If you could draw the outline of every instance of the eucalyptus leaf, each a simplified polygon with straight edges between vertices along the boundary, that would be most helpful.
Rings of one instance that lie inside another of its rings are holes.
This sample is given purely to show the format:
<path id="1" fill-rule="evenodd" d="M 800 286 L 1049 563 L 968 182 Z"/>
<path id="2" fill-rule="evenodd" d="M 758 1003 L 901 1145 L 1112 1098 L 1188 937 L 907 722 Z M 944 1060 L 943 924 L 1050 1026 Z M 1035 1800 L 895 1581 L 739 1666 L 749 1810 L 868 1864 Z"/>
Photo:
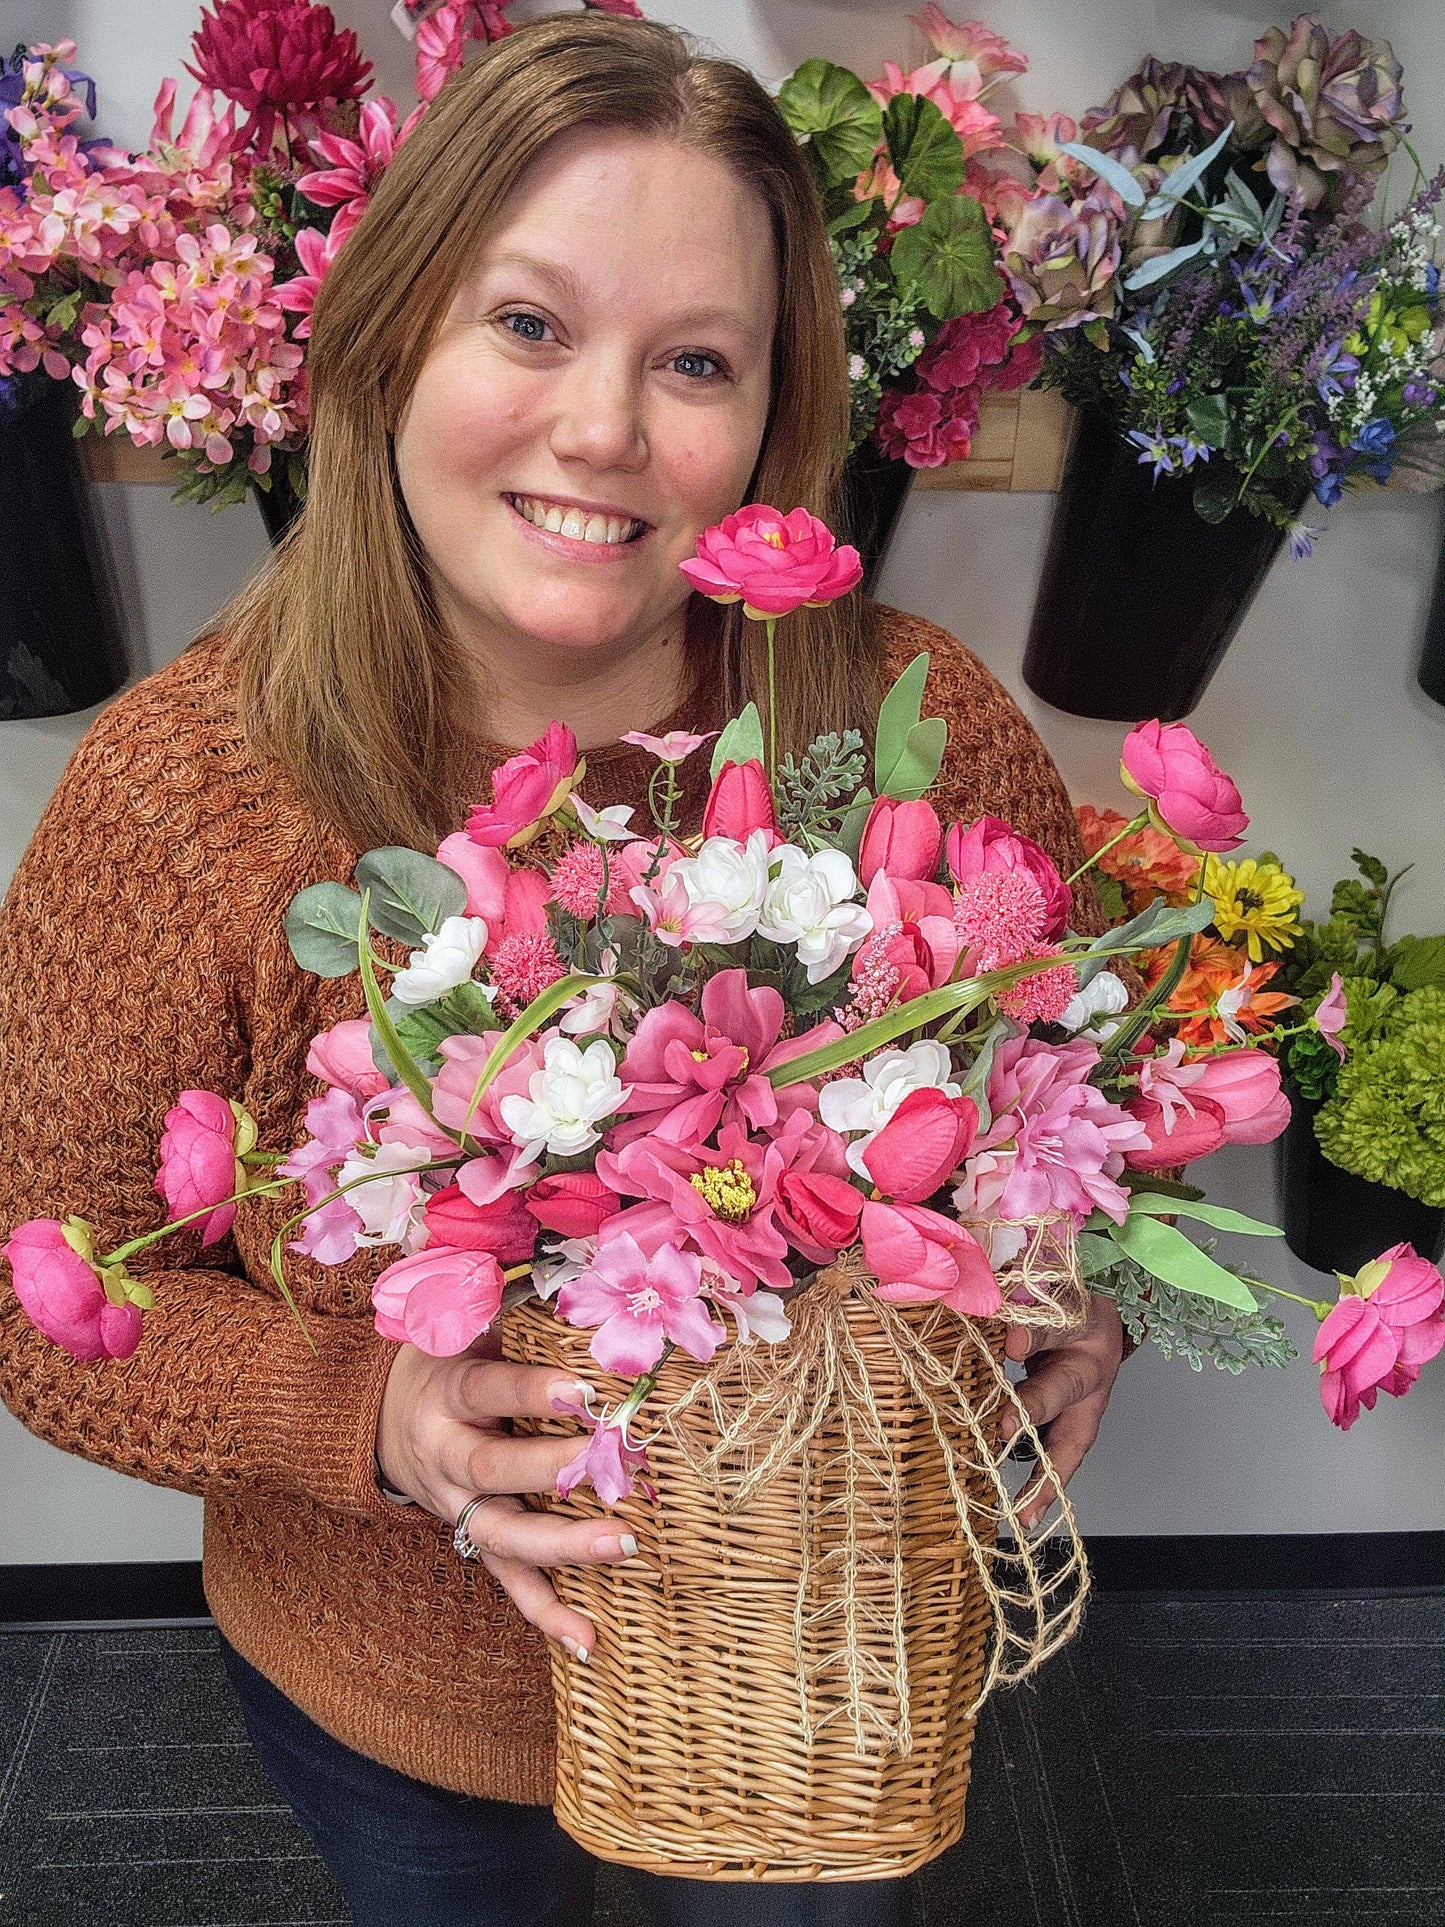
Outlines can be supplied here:
<path id="1" fill-rule="evenodd" d="M 1209 147 L 1186 161 L 1178 168 L 1166 175 L 1155 194 L 1141 210 L 1141 219 L 1156 218 L 1170 210 L 1200 179 L 1224 147 L 1235 126 L 1232 120 Z"/>
<path id="2" fill-rule="evenodd" d="M 941 321 L 994 307 L 1004 294 L 1004 284 L 996 266 L 996 246 L 985 211 L 970 195 L 956 194 L 930 204 L 919 221 L 903 229 L 896 238 L 889 260 L 899 284 L 914 287 L 931 314 Z"/>
<path id="3" fill-rule="evenodd" d="M 284 928 L 292 954 L 299 967 L 324 978 L 339 978 L 356 969 L 358 940 L 362 929 L 362 899 L 357 892 L 338 882 L 326 881 L 304 888 L 293 900 L 285 916 Z"/>
<path id="4" fill-rule="evenodd" d="M 856 75 L 819 57 L 803 62 L 778 91 L 777 105 L 797 139 L 812 150 L 820 182 L 825 189 L 859 174 L 870 165 L 882 136 L 883 112 Z"/>
<path id="5" fill-rule="evenodd" d="M 431 857 L 403 846 L 388 846 L 368 852 L 357 864 L 356 875 L 359 886 L 369 892 L 369 918 L 374 929 L 413 947 L 419 946 L 427 935 L 436 932 L 447 918 L 463 914 L 467 898 L 466 886 L 456 872 Z"/>
<path id="6" fill-rule="evenodd" d="M 1243 1281 L 1224 1268 L 1177 1229 L 1151 1217 L 1131 1214 L 1122 1225 L 1112 1226 L 1110 1236 L 1125 1253 L 1150 1274 L 1179 1289 L 1193 1292 L 1244 1311 L 1256 1311 L 1258 1302 Z"/>
<path id="7" fill-rule="evenodd" d="M 1204 250 L 1207 241 L 1200 239 L 1189 244 L 1172 249 L 1163 254 L 1148 258 L 1124 280 L 1122 285 L 1126 291 L 1133 292 L 1156 283 L 1173 273 Z"/>
<path id="8" fill-rule="evenodd" d="M 1060 149 L 1091 168 L 1117 193 L 1127 206 L 1141 209 L 1146 198 L 1144 191 L 1130 170 L 1112 157 L 1085 143 L 1077 142 L 1059 142 Z"/>
<path id="9" fill-rule="evenodd" d="M 856 867 L 861 847 L 861 841 L 874 798 L 866 787 L 859 791 L 840 823 L 833 839 L 837 847 L 845 852 Z"/>
<path id="10" fill-rule="evenodd" d="M 1284 1235 L 1281 1228 L 1229 1208 L 1194 1200 L 1168 1197 L 1160 1193 L 1136 1193 L 1131 1197 L 1130 1212 L 1156 1217 L 1177 1215 L 1208 1224 L 1214 1229 L 1255 1236 L 1280 1237 Z"/>
<path id="11" fill-rule="evenodd" d="M 883 134 L 891 164 L 904 193 L 930 202 L 957 193 L 963 184 L 965 161 L 962 140 L 934 102 L 919 94 L 900 93 L 888 102 L 883 112 Z"/>
<path id="12" fill-rule="evenodd" d="M 710 775 L 714 780 L 727 762 L 739 764 L 752 760 L 763 761 L 764 741 L 759 712 L 755 702 L 749 702 L 738 716 L 730 720 L 721 733 L 715 746 L 710 765 Z"/>
<path id="13" fill-rule="evenodd" d="M 1121 926 L 1108 930 L 1089 944 L 1084 956 L 1106 955 L 1111 952 L 1158 948 L 1203 931 L 1212 922 L 1215 912 L 1214 902 L 1207 897 L 1200 902 L 1173 906 L 1160 897 Z"/>

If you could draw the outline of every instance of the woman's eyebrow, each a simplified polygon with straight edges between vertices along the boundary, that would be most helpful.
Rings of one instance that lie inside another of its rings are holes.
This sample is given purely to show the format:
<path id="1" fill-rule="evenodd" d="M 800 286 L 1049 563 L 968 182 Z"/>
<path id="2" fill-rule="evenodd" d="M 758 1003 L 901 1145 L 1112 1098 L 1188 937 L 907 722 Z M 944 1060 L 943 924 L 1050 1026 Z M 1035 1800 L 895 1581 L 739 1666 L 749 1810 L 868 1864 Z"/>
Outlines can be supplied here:
<path id="1" fill-rule="evenodd" d="M 517 250 L 507 250 L 488 256 L 476 278 L 480 282 L 496 269 L 520 268 L 551 284 L 565 298 L 580 302 L 584 293 L 582 283 L 574 272 L 563 264 Z M 739 309 L 725 304 L 701 303 L 680 308 L 668 317 L 669 326 L 726 326 L 749 338 L 761 332 L 754 321 Z"/>

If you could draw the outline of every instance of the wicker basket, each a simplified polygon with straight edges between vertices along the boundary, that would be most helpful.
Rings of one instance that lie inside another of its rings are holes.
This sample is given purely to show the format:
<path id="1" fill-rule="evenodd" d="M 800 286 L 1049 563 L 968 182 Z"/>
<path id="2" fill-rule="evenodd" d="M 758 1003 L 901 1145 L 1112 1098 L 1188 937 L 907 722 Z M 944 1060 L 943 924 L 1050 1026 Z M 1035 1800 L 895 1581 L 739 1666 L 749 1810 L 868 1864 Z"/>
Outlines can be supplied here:
<path id="1" fill-rule="evenodd" d="M 1002 1480 L 987 1448 L 956 1453 L 915 1391 L 920 1371 L 979 1418 L 976 1441 L 992 1441 L 1005 1388 L 1002 1323 L 967 1321 L 937 1305 L 881 1306 L 864 1279 L 833 1283 L 831 1354 L 841 1366 L 817 1428 L 740 1508 L 719 1493 L 718 1421 L 754 1402 L 768 1347 L 728 1348 L 708 1371 L 681 1356 L 669 1361 L 645 1414 L 656 1502 L 636 1493 L 611 1515 L 636 1534 L 640 1556 L 625 1566 L 564 1567 L 554 1575 L 561 1595 L 599 1628 L 598 1647 L 585 1666 L 553 1648 L 558 1750 L 556 1813 L 565 1830 L 601 1859 L 696 1879 L 851 1880 L 901 1875 L 933 1859 L 962 1833 L 974 1729 L 998 1607 L 980 1576 L 993 1550 Z M 534 1300 L 507 1314 L 503 1336 L 508 1357 L 586 1376 L 611 1403 L 621 1386 L 598 1373 L 579 1332 Z M 602 1516 L 590 1487 L 574 1493 L 567 1510 Z M 808 1407 L 809 1385 L 796 1379 L 793 1421 Z M 828 1288 L 831 1272 L 793 1296 L 797 1299 Z M 857 1421 L 860 1390 L 870 1415 L 861 1435 Z"/>

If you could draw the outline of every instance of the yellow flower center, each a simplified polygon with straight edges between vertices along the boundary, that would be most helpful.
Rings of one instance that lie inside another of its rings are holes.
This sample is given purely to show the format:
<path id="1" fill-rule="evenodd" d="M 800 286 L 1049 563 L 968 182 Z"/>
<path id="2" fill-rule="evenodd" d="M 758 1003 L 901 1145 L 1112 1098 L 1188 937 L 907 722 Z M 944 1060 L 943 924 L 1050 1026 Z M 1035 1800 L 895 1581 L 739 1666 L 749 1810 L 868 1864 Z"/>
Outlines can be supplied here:
<path id="1" fill-rule="evenodd" d="M 757 1195 L 751 1179 L 739 1159 L 734 1158 L 721 1167 L 708 1167 L 691 1175 L 689 1181 L 717 1217 L 729 1223 L 740 1224 L 746 1220 L 756 1205 Z"/>
<path id="2" fill-rule="evenodd" d="M 780 550 L 784 548 L 785 542 L 783 533 L 779 528 L 765 532 L 762 539 L 769 545 Z"/>

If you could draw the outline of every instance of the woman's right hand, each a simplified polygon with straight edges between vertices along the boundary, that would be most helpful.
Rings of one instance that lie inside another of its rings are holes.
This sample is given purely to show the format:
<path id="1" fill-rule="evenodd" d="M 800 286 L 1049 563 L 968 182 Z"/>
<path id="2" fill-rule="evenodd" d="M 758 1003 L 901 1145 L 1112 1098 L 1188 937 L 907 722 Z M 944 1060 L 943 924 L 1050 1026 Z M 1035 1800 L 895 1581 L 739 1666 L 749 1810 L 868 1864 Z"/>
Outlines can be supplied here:
<path id="1" fill-rule="evenodd" d="M 514 1436 L 508 1426 L 512 1418 L 555 1418 L 559 1402 L 579 1403 L 582 1387 L 565 1374 L 500 1359 L 500 1333 L 492 1333 L 462 1356 L 436 1359 L 408 1344 L 400 1345 L 384 1391 L 377 1429 L 377 1458 L 385 1483 L 451 1524 L 479 1493 L 486 1501 L 471 1512 L 466 1528 L 487 1567 L 527 1620 L 585 1660 L 597 1642 L 593 1624 L 558 1600 L 546 1569 L 563 1564 L 617 1563 L 636 1555 L 635 1539 L 613 1526 L 526 1509 L 519 1494 L 554 1491 L 557 1474 L 578 1454 L 582 1439 Z"/>

